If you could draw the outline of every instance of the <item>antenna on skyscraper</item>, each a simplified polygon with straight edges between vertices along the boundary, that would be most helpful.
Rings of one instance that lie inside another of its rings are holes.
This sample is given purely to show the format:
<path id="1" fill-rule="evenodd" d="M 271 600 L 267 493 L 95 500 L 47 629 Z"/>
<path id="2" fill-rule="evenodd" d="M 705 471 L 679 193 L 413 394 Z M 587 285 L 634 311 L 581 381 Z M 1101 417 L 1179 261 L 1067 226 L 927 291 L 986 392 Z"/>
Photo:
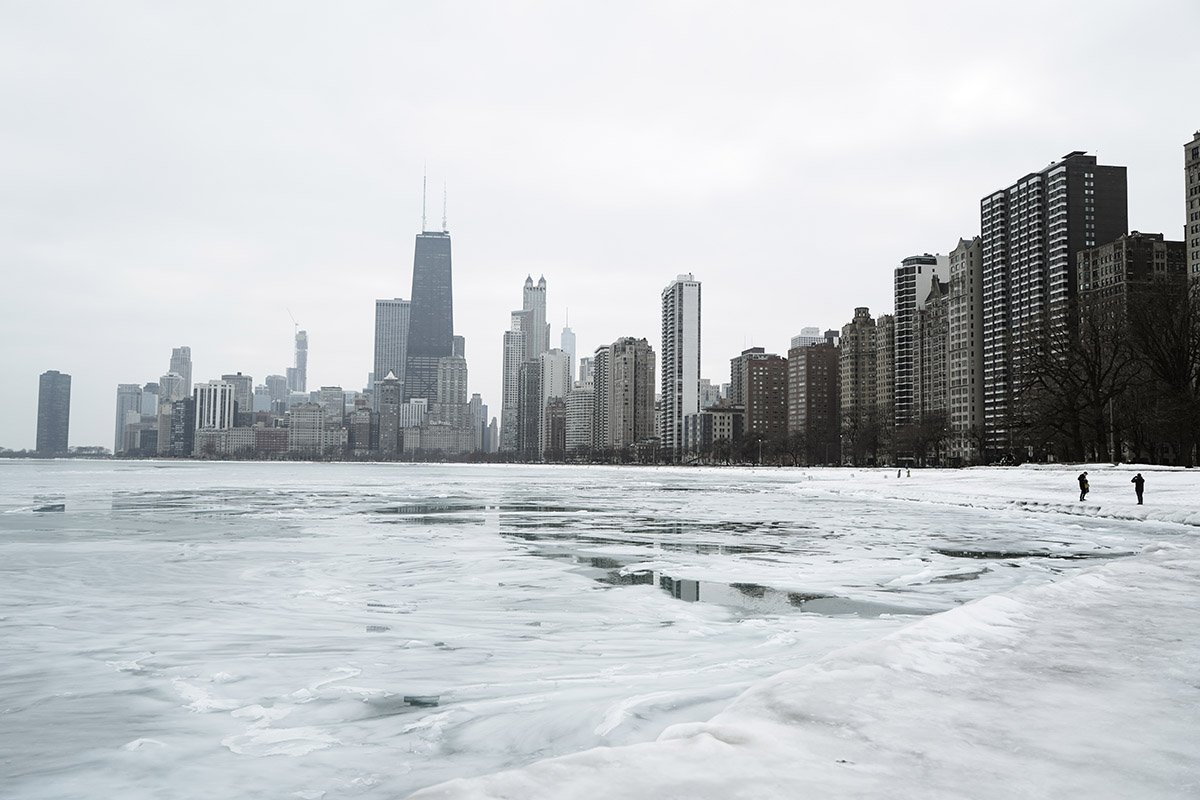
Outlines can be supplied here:
<path id="1" fill-rule="evenodd" d="M 423 169 L 423 183 L 422 206 L 422 221 L 421 228 L 423 234 L 426 230 L 426 205 L 427 183 L 427 169 Z"/>
<path id="2" fill-rule="evenodd" d="M 443 212 L 442 227 L 443 232 L 448 232 L 447 219 L 447 192 L 446 185 L 444 182 Z"/>

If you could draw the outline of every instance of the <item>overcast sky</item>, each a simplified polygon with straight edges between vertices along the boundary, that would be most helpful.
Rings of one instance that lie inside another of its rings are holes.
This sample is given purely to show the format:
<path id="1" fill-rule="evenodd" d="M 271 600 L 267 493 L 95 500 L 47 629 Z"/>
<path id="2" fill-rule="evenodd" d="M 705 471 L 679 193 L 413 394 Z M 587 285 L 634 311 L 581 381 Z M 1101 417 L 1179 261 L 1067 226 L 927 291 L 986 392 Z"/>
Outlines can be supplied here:
<path id="1" fill-rule="evenodd" d="M 1197 0 L 1048 0 L 802 3 L 656 2 L 74 2 L 0 0 L 0 376 L 0 447 L 33 448 L 39 373 L 53 368 L 73 375 L 70 445 L 113 445 L 116 384 L 157 381 L 176 346 L 190 345 L 198 382 L 239 370 L 260 382 L 292 365 L 292 314 L 310 336 L 309 385 L 363 389 L 372 363 L 374 299 L 410 296 L 414 238 L 421 228 L 422 172 L 429 171 L 428 228 L 441 229 L 443 184 L 453 245 L 455 332 L 466 337 L 471 389 L 499 416 L 501 341 L 527 275 L 546 277 L 553 344 L 568 316 L 582 355 L 621 336 L 646 337 L 658 353 L 660 292 L 678 274 L 691 272 L 703 285 L 702 374 L 717 383 L 729 381 L 729 359 L 750 345 L 783 354 L 802 326 L 841 327 L 862 304 L 876 314 L 892 311 L 892 270 L 905 255 L 946 252 L 978 231 L 978 200 L 1075 149 L 1128 168 L 1131 228 L 1183 238 L 1183 145 L 1200 125 Z"/>

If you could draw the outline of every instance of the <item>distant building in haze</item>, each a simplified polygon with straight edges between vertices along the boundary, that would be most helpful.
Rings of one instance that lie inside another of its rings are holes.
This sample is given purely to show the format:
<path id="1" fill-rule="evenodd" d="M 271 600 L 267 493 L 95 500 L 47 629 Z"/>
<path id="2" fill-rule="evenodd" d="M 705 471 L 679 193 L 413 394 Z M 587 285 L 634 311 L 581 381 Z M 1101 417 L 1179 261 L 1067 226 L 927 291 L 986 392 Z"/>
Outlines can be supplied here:
<path id="1" fill-rule="evenodd" d="M 126 425 L 140 424 L 141 416 L 142 386 L 138 384 L 119 384 L 117 389 L 114 444 L 113 455 L 125 452 L 127 448 L 126 433 Z"/>
<path id="2" fill-rule="evenodd" d="M 169 372 L 181 376 L 183 383 L 181 398 L 191 397 L 193 380 L 191 350 L 189 346 L 173 348 L 169 366 Z"/>
<path id="3" fill-rule="evenodd" d="M 40 374 L 39 386 L 36 440 L 36 450 L 39 455 L 46 456 L 65 455 L 68 451 L 69 418 L 70 410 L 71 376 L 54 370 Z"/>
<path id="4" fill-rule="evenodd" d="M 568 355 L 568 379 L 573 387 L 576 377 L 576 337 L 570 326 L 564 326 L 560 335 L 560 348 Z"/>
<path id="5" fill-rule="evenodd" d="M 290 393 L 307 393 L 307 376 L 308 342 L 307 331 L 301 330 L 296 332 L 294 343 L 294 366 L 286 369 L 286 376 L 288 387 Z"/>
<path id="6" fill-rule="evenodd" d="M 397 298 L 393 299 L 376 299 L 375 304 L 375 321 L 373 375 L 376 383 L 381 382 L 390 372 L 403 386 L 407 356 L 407 340 L 410 321 L 411 303 L 407 300 Z M 372 406 L 374 410 L 379 411 L 378 392 L 377 386 L 372 386 Z"/>

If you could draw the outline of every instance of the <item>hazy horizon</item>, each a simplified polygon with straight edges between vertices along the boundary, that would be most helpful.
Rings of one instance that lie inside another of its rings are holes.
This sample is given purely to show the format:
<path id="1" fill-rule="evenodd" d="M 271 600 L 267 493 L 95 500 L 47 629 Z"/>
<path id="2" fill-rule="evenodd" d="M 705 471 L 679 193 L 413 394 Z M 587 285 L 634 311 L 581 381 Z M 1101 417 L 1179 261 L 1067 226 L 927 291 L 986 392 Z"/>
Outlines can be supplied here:
<path id="1" fill-rule="evenodd" d="M 1200 124 L 1184 90 L 1198 63 L 1189 36 L 1200 21 L 1200 6 L 1190 1 L 1014 3 L 977 9 L 948 1 L 822 6 L 767 4 L 748 10 L 712 3 L 463 5 L 415 7 L 378 2 L 335 8 L 308 2 L 174 6 L 121 0 L 96 7 L 58 2 L 10 3 L 0 10 L 0 131 L 0 246 L 7 266 L 1 371 L 11 383 L 0 406 L 0 447 L 34 447 L 39 374 L 52 369 L 72 375 L 70 446 L 112 446 L 116 384 L 155 381 L 166 372 L 172 347 L 192 347 L 194 382 L 241 371 L 258 382 L 291 366 L 293 317 L 310 337 L 308 385 L 363 389 L 372 364 L 374 301 L 410 295 L 414 237 L 421 230 L 422 178 L 428 173 L 427 227 L 441 229 L 443 189 L 453 246 L 455 333 L 465 336 L 471 386 L 499 417 L 502 337 L 526 276 L 545 277 L 553 346 L 568 316 L 582 356 L 622 336 L 644 337 L 660 351 L 659 294 L 678 274 L 692 273 L 703 287 L 702 376 L 726 383 L 730 358 L 751 345 L 783 354 L 801 327 L 840 328 L 859 306 L 892 311 L 892 269 L 908 254 L 945 253 L 979 231 L 979 199 L 1076 149 L 1128 168 L 1130 229 L 1183 238 L 1183 146 Z"/>

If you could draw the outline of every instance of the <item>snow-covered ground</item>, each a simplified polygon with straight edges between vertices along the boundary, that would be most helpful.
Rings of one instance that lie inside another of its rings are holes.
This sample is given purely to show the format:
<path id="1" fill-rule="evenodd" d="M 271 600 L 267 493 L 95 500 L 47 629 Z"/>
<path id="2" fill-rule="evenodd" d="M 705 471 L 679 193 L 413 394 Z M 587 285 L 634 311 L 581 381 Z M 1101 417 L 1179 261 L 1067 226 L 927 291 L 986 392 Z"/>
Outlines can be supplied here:
<path id="1" fill-rule="evenodd" d="M 1089 466 L 1092 493 L 1080 504 L 1074 468 L 938 470 L 786 470 L 154 463 L 0 462 L 0 797 L 401 797 L 421 788 L 416 798 L 1200 797 L 1200 472 L 1146 468 L 1146 506 L 1135 506 L 1130 467 Z"/>

